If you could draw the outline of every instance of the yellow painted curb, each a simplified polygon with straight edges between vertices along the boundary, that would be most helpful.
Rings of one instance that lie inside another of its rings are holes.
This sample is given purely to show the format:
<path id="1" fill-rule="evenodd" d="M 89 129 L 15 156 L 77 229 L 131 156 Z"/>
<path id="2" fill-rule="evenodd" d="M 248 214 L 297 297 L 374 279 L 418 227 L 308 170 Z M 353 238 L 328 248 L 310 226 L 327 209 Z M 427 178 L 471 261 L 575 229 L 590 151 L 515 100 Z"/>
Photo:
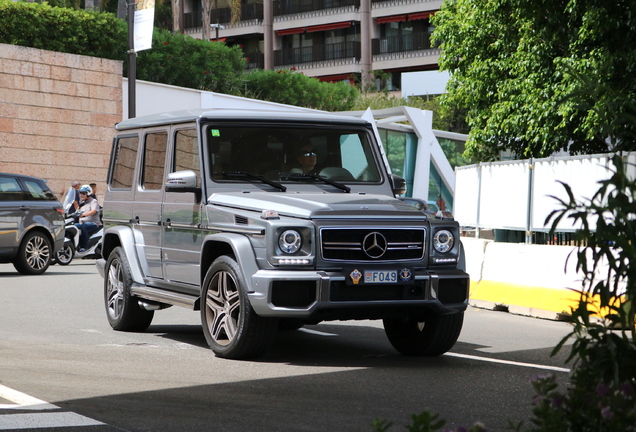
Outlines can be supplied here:
<path id="1" fill-rule="evenodd" d="M 470 294 L 470 299 L 492 302 L 499 305 L 511 305 L 561 313 L 570 313 L 572 308 L 576 307 L 580 298 L 580 293 L 574 291 L 569 289 L 557 289 L 516 284 L 504 282 L 482 280 L 480 281 L 471 281 Z"/>

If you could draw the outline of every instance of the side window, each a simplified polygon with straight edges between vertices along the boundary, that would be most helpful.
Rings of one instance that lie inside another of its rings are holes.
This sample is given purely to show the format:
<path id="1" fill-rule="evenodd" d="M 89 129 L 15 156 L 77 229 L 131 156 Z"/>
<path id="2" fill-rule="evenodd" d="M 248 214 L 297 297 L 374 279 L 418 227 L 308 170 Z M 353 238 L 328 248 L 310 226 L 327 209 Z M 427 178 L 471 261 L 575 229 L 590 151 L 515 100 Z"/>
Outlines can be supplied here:
<path id="1" fill-rule="evenodd" d="M 340 136 L 340 147 L 342 167 L 346 169 L 358 180 L 371 181 L 379 181 L 379 175 L 371 151 L 366 142 L 363 135 L 353 134 L 349 134 Z"/>
<path id="2" fill-rule="evenodd" d="M 154 132 L 146 135 L 145 140 L 143 164 L 142 183 L 142 187 L 147 190 L 160 190 L 163 185 L 165 158 L 167 147 L 167 140 L 168 136 L 166 132 Z"/>
<path id="3" fill-rule="evenodd" d="M 174 158 L 171 172 L 187 170 L 194 171 L 197 175 L 197 186 L 201 186 L 201 182 L 197 132 L 195 129 L 190 129 L 186 130 L 180 130 L 175 133 L 175 147 Z"/>
<path id="4" fill-rule="evenodd" d="M 115 146 L 115 151 L 112 174 L 110 182 L 110 187 L 114 189 L 131 189 L 132 187 L 135 169 L 135 165 L 138 151 L 139 139 L 136 135 L 133 137 L 123 137 L 118 139 Z"/>
<path id="5" fill-rule="evenodd" d="M 54 201 L 57 199 L 54 195 L 46 185 L 42 181 L 23 179 L 23 182 L 27 190 L 25 198 L 29 200 L 42 201 Z"/>
<path id="6" fill-rule="evenodd" d="M 0 201 L 20 201 L 24 199 L 24 195 L 18 182 L 17 179 L 10 177 L 0 177 Z"/>

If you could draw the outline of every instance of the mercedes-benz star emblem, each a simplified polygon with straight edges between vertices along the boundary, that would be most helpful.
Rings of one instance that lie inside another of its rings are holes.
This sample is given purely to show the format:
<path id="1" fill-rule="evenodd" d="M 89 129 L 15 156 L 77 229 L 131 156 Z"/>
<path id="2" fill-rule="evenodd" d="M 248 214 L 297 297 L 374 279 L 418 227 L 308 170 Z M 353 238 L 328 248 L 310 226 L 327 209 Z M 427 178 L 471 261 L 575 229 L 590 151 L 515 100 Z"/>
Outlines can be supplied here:
<path id="1" fill-rule="evenodd" d="M 365 236 L 363 243 L 363 249 L 366 254 L 371 258 L 378 258 L 382 257 L 385 253 L 387 249 L 387 240 L 381 233 L 377 232 L 372 232 Z"/>

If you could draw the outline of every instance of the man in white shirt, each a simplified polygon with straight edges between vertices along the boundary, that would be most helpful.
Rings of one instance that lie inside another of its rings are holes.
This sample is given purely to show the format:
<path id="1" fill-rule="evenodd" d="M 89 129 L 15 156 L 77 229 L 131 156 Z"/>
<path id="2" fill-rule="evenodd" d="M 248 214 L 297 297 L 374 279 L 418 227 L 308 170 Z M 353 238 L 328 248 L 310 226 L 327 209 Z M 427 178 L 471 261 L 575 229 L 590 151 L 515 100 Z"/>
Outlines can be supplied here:
<path id="1" fill-rule="evenodd" d="M 80 206 L 78 210 L 79 216 L 79 220 L 75 225 L 80 231 L 79 248 L 79 252 L 84 252 L 87 246 L 91 234 L 99 230 L 101 223 L 99 216 L 99 204 L 97 200 L 91 197 L 92 191 L 88 184 L 80 187 L 79 191 L 80 199 Z"/>

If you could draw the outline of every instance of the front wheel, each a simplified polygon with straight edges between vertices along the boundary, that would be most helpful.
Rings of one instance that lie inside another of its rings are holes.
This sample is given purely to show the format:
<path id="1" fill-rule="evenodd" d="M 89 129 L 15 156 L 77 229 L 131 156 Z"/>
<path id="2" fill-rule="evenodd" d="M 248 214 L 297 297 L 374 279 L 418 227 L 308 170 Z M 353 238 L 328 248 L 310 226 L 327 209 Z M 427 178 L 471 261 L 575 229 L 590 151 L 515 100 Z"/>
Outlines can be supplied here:
<path id="1" fill-rule="evenodd" d="M 383 323 L 388 339 L 395 349 L 404 355 L 417 356 L 438 356 L 450 350 L 456 342 L 462 329 L 464 312 L 444 315 L 429 313 L 423 321 L 411 317 L 403 318 L 384 319 Z"/>
<path id="2" fill-rule="evenodd" d="M 70 264 L 74 257 L 75 252 L 75 248 L 72 242 L 65 240 L 63 248 L 59 250 L 56 254 L 56 262 L 61 265 L 66 265 Z"/>
<path id="3" fill-rule="evenodd" d="M 51 243 L 47 236 L 41 232 L 37 231 L 32 231 L 25 236 L 19 247 L 18 254 L 13 263 L 14 267 L 19 273 L 27 275 L 36 275 L 44 273 L 51 264 L 53 256 Z"/>
<path id="4" fill-rule="evenodd" d="M 278 324 L 278 319 L 260 317 L 254 312 L 247 297 L 246 287 L 241 275 L 238 265 L 234 259 L 226 256 L 221 256 L 215 260 L 207 272 L 202 289 L 201 317 L 203 330 L 207 343 L 217 356 L 230 359 L 244 359 L 257 357 L 265 353 L 273 343 L 276 335 Z"/>
<path id="5" fill-rule="evenodd" d="M 110 254 L 105 268 L 104 289 L 104 298 L 108 321 L 113 329 L 123 331 L 142 331 L 148 328 L 152 321 L 154 315 L 154 311 L 148 311 L 139 306 L 138 301 L 131 293 L 132 279 L 130 267 L 125 253 L 121 247 L 116 247 Z"/>

